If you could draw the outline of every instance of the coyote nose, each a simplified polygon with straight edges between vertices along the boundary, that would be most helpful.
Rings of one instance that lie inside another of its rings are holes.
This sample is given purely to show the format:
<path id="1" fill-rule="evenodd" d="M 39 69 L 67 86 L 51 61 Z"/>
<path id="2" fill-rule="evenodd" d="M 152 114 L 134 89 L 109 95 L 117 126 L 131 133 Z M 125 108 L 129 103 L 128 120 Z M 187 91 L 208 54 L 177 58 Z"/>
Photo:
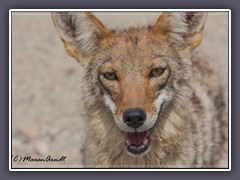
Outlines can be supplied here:
<path id="1" fill-rule="evenodd" d="M 123 115 L 123 119 L 124 121 L 129 127 L 136 128 L 140 127 L 142 124 L 143 126 L 143 124 L 146 119 L 146 114 L 144 110 L 139 108 L 130 108 L 126 110 Z"/>

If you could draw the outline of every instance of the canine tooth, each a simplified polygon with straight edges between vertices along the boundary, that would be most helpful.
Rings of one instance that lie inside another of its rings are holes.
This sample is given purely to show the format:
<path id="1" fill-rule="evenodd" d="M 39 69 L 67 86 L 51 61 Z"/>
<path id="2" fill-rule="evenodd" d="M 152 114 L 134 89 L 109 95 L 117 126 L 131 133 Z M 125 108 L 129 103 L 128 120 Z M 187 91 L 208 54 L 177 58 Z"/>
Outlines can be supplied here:
<path id="1" fill-rule="evenodd" d="M 126 139 L 126 144 L 129 146 L 132 144 L 127 140 Z"/>
<path id="2" fill-rule="evenodd" d="M 148 142 L 148 140 L 146 138 L 143 143 L 145 146 Z"/>

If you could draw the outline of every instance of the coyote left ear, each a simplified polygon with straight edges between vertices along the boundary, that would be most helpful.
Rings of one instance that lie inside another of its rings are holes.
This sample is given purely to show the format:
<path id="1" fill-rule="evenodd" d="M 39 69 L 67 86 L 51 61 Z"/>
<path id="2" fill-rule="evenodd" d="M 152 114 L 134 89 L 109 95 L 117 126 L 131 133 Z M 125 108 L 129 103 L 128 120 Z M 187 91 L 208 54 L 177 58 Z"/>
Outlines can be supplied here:
<path id="1" fill-rule="evenodd" d="M 102 39 L 102 38 L 106 36 L 109 32 L 104 26 L 92 13 L 88 12 L 52 12 L 52 17 L 55 27 L 60 35 L 63 42 L 66 50 L 68 54 L 83 64 L 85 62 L 81 62 L 81 58 L 84 54 L 91 53 L 95 50 Z"/>
<path id="2" fill-rule="evenodd" d="M 153 32 L 158 33 L 160 32 L 165 35 L 170 43 L 176 46 L 181 49 L 184 49 L 189 48 L 190 51 L 192 51 L 201 43 L 204 26 L 206 20 L 207 14 L 207 12 L 168 12 L 170 13 L 164 12 L 159 18 L 154 26 L 152 30 Z"/>

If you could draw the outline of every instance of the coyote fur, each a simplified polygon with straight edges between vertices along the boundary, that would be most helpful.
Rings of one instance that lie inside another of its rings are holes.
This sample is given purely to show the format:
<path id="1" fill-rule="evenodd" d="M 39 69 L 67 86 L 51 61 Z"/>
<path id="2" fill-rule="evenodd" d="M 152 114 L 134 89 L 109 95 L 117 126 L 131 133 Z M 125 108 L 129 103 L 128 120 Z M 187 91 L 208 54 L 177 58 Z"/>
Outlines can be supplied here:
<path id="1" fill-rule="evenodd" d="M 86 128 L 87 138 L 84 151 L 84 160 L 86 167 L 119 168 L 183 168 L 220 167 L 220 161 L 227 152 L 228 135 L 227 112 L 222 89 L 214 72 L 203 58 L 194 56 L 193 51 L 201 43 L 202 39 L 205 21 L 207 16 L 207 12 L 166 12 L 162 13 L 155 24 L 142 27 L 130 27 L 126 29 L 109 29 L 96 17 L 91 12 L 52 12 L 52 19 L 68 54 L 76 59 L 82 66 L 84 70 L 84 76 L 81 83 L 82 87 L 82 93 L 86 116 Z"/>

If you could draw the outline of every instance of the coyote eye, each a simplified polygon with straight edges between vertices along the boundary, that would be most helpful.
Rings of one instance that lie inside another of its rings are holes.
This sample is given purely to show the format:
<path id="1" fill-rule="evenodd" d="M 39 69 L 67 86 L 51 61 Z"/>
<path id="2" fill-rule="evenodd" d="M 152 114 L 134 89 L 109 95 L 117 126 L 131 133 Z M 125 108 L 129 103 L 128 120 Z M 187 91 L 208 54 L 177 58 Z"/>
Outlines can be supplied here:
<path id="1" fill-rule="evenodd" d="M 152 77 L 158 77 L 163 74 L 164 70 L 163 68 L 154 68 L 150 71 L 149 75 L 150 79 Z"/>
<path id="2" fill-rule="evenodd" d="M 118 80 L 117 75 L 113 72 L 107 72 L 102 75 L 107 79 L 110 80 L 114 81 L 112 80 Z"/>

